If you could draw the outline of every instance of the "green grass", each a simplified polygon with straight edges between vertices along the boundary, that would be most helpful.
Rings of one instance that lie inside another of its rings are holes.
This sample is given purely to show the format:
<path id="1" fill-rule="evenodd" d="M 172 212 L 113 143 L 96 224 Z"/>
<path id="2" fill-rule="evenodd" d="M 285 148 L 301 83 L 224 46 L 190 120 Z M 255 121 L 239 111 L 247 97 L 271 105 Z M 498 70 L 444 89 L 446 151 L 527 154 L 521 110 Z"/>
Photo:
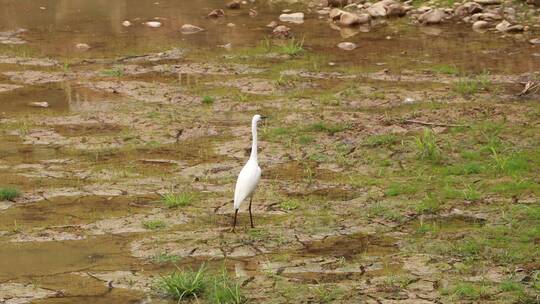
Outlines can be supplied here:
<path id="1" fill-rule="evenodd" d="M 174 299 L 179 301 L 193 298 L 197 299 L 201 297 L 207 287 L 207 281 L 204 264 L 198 271 L 180 271 L 161 277 L 157 284 L 157 289 L 166 295 Z"/>
<path id="2" fill-rule="evenodd" d="M 242 293 L 240 283 L 234 280 L 229 276 L 224 268 L 221 274 L 215 275 L 209 275 L 206 271 L 204 264 L 196 271 L 185 271 L 179 270 L 168 275 L 161 277 L 158 281 L 156 287 L 161 293 L 178 301 L 190 300 L 194 299 L 198 303 L 200 299 L 205 299 L 204 303 L 225 304 L 239 304 L 246 303 L 247 299 Z"/>
<path id="3" fill-rule="evenodd" d="M 153 261 L 156 263 L 160 264 L 169 263 L 174 263 L 178 262 L 181 258 L 181 257 L 177 255 L 173 255 L 165 253 L 159 253 L 153 257 Z"/>
<path id="4" fill-rule="evenodd" d="M 166 227 L 166 223 L 162 220 L 151 220 L 149 221 L 145 221 L 143 222 L 143 226 L 147 229 L 153 230 L 157 230 L 162 229 Z"/>
<path id="5" fill-rule="evenodd" d="M 437 65 L 433 67 L 432 66 L 432 71 L 439 74 L 456 75 L 460 74 L 460 72 L 456 65 L 452 65 L 440 64 L 442 65 Z"/>
<path id="6" fill-rule="evenodd" d="M 100 72 L 100 75 L 108 77 L 119 77 L 123 76 L 123 72 L 121 70 L 117 69 L 107 69 Z"/>
<path id="7" fill-rule="evenodd" d="M 18 189 L 11 187 L 4 187 L 0 188 L 0 201 L 12 200 L 20 196 L 20 193 Z"/>
<path id="8" fill-rule="evenodd" d="M 296 56 L 301 54 L 305 52 L 305 49 L 303 48 L 304 42 L 303 38 L 301 41 L 295 40 L 294 38 L 286 41 L 283 45 L 279 46 L 279 52 L 283 54 L 286 54 L 292 56 Z"/>
<path id="9" fill-rule="evenodd" d="M 318 122 L 310 125 L 306 127 L 306 131 L 315 132 L 323 132 L 328 133 L 332 135 L 336 133 L 338 133 L 348 129 L 350 127 L 344 124 L 331 124 L 323 122 Z"/>
<path id="10" fill-rule="evenodd" d="M 468 96 L 473 95 L 481 91 L 489 91 L 492 84 L 488 73 L 485 72 L 473 78 L 462 78 L 455 82 L 453 86 L 453 91 L 463 96 Z"/>
<path id="11" fill-rule="evenodd" d="M 289 200 L 282 201 L 279 205 L 282 210 L 291 211 L 299 208 L 299 203 L 298 201 L 293 199 L 289 199 Z"/>
<path id="12" fill-rule="evenodd" d="M 210 298 L 210 302 L 216 304 L 240 304 L 245 303 L 248 301 L 242 293 L 240 283 L 230 278 L 224 269 L 221 275 L 215 276 L 212 281 L 212 285 Z"/>
<path id="13" fill-rule="evenodd" d="M 389 146 L 398 142 L 398 138 L 396 135 L 390 134 L 385 134 L 381 135 L 374 135 L 370 136 L 364 140 L 364 145 L 371 147 L 388 146 Z"/>
<path id="14" fill-rule="evenodd" d="M 214 103 L 214 98 L 212 96 L 206 95 L 202 97 L 202 102 L 203 104 L 210 105 Z"/>
<path id="15" fill-rule="evenodd" d="M 420 159 L 425 159 L 433 161 L 438 161 L 441 155 L 441 151 L 437 143 L 437 140 L 434 132 L 430 128 L 425 128 L 423 134 L 414 138 L 416 139 L 414 140 L 417 151 L 417 154 Z"/>
<path id="16" fill-rule="evenodd" d="M 439 211 L 440 207 L 440 201 L 432 197 L 427 197 L 424 199 L 415 206 L 415 210 L 417 213 L 424 214 L 435 214 Z"/>
<path id="17" fill-rule="evenodd" d="M 167 206 L 167 207 L 172 208 L 182 207 L 191 205 L 194 200 L 196 199 L 196 195 L 194 193 L 188 192 L 184 192 L 180 193 L 169 193 L 162 195 L 161 201 Z"/>
<path id="18" fill-rule="evenodd" d="M 471 300 L 486 299 L 490 297 L 490 293 L 486 286 L 465 282 L 461 282 L 447 290 L 443 290 L 442 294 L 446 294 L 459 299 L 466 300 Z"/>

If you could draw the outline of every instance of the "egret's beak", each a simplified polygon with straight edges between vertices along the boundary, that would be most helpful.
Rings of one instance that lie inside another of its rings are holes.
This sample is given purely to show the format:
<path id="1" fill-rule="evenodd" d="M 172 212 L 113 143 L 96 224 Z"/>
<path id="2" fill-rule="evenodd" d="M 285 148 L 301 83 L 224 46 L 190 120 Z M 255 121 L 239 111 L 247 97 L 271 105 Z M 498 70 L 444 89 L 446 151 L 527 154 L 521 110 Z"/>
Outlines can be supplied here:
<path id="1" fill-rule="evenodd" d="M 267 116 L 261 116 L 261 119 L 264 120 L 270 118 Z"/>

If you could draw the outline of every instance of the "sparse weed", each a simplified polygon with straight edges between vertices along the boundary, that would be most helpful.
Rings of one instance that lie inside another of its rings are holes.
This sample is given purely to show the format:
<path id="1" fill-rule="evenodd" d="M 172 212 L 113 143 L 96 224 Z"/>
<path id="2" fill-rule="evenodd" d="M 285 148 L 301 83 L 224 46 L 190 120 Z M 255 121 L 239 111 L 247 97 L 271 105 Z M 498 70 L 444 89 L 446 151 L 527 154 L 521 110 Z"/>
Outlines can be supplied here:
<path id="1" fill-rule="evenodd" d="M 123 76 L 123 72 L 120 70 L 116 68 L 112 68 L 114 69 L 107 69 L 100 72 L 102 73 L 99 73 L 103 76 L 110 77 L 119 77 Z"/>
<path id="2" fill-rule="evenodd" d="M 214 103 L 214 98 L 212 96 L 206 95 L 202 97 L 202 102 L 203 104 L 210 105 Z"/>
<path id="3" fill-rule="evenodd" d="M 285 44 L 281 45 L 279 49 L 280 53 L 285 54 L 292 56 L 296 56 L 306 51 L 303 47 L 304 43 L 304 38 L 300 41 L 298 41 L 293 38 L 286 41 Z"/>
<path id="4" fill-rule="evenodd" d="M 173 255 L 165 253 L 159 253 L 153 257 L 153 261 L 159 264 L 168 263 L 174 263 L 178 262 L 181 258 L 181 257 L 177 255 Z"/>
<path id="5" fill-rule="evenodd" d="M 299 203 L 298 201 L 293 199 L 289 199 L 289 200 L 282 201 L 279 205 L 281 209 L 288 211 L 291 211 L 299 208 Z"/>
<path id="6" fill-rule="evenodd" d="M 332 135 L 336 133 L 338 133 L 348 129 L 350 127 L 344 124 L 330 124 L 323 122 L 318 122 L 310 125 L 306 128 L 307 131 L 316 132 L 324 132 L 328 133 Z"/>
<path id="7" fill-rule="evenodd" d="M 386 146 L 388 146 L 398 142 L 398 137 L 392 134 L 383 134 L 381 135 L 373 135 L 369 137 L 364 140 L 364 145 L 371 147 Z"/>
<path id="8" fill-rule="evenodd" d="M 162 220 L 151 220 L 149 221 L 145 221 L 142 223 L 145 228 L 148 229 L 153 230 L 157 230 L 162 229 L 166 227 L 166 223 Z"/>
<path id="9" fill-rule="evenodd" d="M 442 65 L 437 65 L 432 68 L 432 69 L 435 73 L 451 75 L 456 75 L 460 74 L 460 72 L 456 65 L 452 65 L 440 64 Z"/>
<path id="10" fill-rule="evenodd" d="M 230 278 L 224 269 L 222 274 L 217 276 L 213 278 L 212 282 L 211 297 L 211 302 L 215 304 L 241 304 L 246 302 L 248 300 L 242 295 L 240 283 Z"/>
<path id="11" fill-rule="evenodd" d="M 440 158 L 440 149 L 437 143 L 436 139 L 435 134 L 431 129 L 425 128 L 423 134 L 415 138 L 415 142 L 417 150 L 417 153 L 420 159 L 427 159 L 433 161 L 438 161 Z"/>

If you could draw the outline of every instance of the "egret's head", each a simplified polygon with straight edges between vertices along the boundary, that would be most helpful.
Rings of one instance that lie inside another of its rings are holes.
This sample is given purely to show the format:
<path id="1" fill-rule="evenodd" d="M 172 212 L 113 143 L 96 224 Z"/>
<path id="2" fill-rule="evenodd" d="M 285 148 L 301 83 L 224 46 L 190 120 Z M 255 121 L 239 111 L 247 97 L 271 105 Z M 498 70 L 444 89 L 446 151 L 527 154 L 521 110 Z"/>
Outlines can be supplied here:
<path id="1" fill-rule="evenodd" d="M 256 115 L 254 115 L 252 120 L 255 124 L 256 123 L 263 120 L 267 118 L 266 116 L 262 116 L 258 114 Z"/>

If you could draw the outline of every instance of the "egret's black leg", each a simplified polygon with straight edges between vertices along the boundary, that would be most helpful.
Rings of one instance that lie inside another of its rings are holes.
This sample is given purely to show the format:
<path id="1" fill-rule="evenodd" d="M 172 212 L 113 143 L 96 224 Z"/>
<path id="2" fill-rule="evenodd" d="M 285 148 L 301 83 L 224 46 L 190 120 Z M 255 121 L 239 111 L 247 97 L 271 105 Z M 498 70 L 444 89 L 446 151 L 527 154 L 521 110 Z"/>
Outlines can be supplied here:
<path id="1" fill-rule="evenodd" d="M 235 209 L 235 212 L 233 224 L 232 232 L 235 233 L 235 228 L 237 220 L 237 217 L 238 209 Z"/>
<path id="2" fill-rule="evenodd" d="M 251 210 L 252 200 L 253 196 L 250 197 L 249 212 L 250 218 L 251 228 L 255 228 L 253 222 L 252 214 Z"/>

